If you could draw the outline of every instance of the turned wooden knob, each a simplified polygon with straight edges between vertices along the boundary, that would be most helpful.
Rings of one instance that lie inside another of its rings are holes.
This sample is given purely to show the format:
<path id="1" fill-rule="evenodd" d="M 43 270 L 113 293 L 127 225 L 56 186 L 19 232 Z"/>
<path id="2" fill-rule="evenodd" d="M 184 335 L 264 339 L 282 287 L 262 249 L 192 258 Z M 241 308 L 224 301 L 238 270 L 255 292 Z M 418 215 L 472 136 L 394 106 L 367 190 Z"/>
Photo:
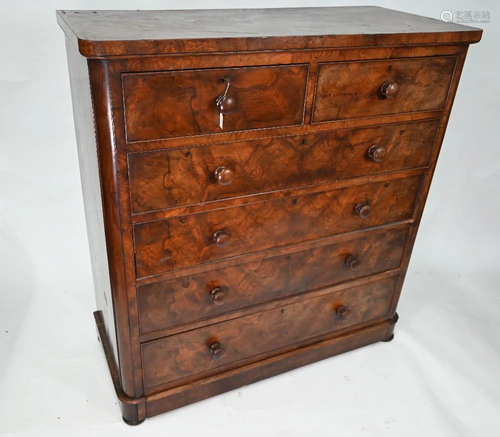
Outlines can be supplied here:
<path id="1" fill-rule="evenodd" d="M 393 99 L 394 98 L 398 95 L 400 87 L 397 83 L 393 82 L 387 82 L 382 85 L 380 90 L 383 96 L 389 99 Z"/>
<path id="2" fill-rule="evenodd" d="M 348 266 L 350 270 L 354 271 L 358 270 L 361 264 L 361 262 L 357 256 L 355 255 L 350 255 L 346 258 L 345 262 L 347 266 Z"/>
<path id="3" fill-rule="evenodd" d="M 227 186 L 231 184 L 233 182 L 234 178 L 234 174 L 232 170 L 226 167 L 222 166 L 221 166 L 216 169 L 214 173 L 218 183 L 222 186 Z"/>
<path id="4" fill-rule="evenodd" d="M 219 360 L 224 356 L 226 351 L 225 350 L 218 342 L 214 342 L 216 343 L 211 344 L 209 348 L 211 354 L 213 359 L 215 360 Z"/>
<path id="5" fill-rule="evenodd" d="M 337 310 L 336 313 L 338 317 L 342 320 L 346 320 L 350 318 L 351 316 L 351 312 L 348 308 L 344 306 L 340 306 Z"/>
<path id="6" fill-rule="evenodd" d="M 376 145 L 374 145 L 370 147 L 368 151 L 368 155 L 373 161 L 377 162 L 377 163 L 382 161 L 386 156 L 386 152 L 387 152 L 385 147 Z"/>
<path id="7" fill-rule="evenodd" d="M 210 293 L 211 296 L 214 303 L 214 304 L 218 305 L 222 305 L 225 301 L 227 294 L 224 290 L 219 287 L 215 287 Z"/>
<path id="8" fill-rule="evenodd" d="M 223 94 L 219 96 L 216 100 L 216 105 L 219 112 L 224 115 L 228 115 L 232 113 L 236 110 L 236 101 L 234 97 L 228 95 L 228 94 L 232 81 L 231 77 L 226 76 L 222 78 L 222 82 L 226 83 L 226 88 Z"/>
<path id="9" fill-rule="evenodd" d="M 356 205 L 354 210 L 356 214 L 358 214 L 361 218 L 365 219 L 370 216 L 371 212 L 371 208 L 369 204 L 365 203 L 361 203 Z"/>
<path id="10" fill-rule="evenodd" d="M 224 115 L 228 115 L 233 113 L 236 109 L 236 101 L 234 97 L 230 96 L 221 96 L 217 101 L 217 107 L 220 113 Z"/>
<path id="11" fill-rule="evenodd" d="M 223 231 L 216 231 L 213 236 L 213 239 L 216 245 L 221 248 L 227 246 L 230 240 L 230 237 Z"/>

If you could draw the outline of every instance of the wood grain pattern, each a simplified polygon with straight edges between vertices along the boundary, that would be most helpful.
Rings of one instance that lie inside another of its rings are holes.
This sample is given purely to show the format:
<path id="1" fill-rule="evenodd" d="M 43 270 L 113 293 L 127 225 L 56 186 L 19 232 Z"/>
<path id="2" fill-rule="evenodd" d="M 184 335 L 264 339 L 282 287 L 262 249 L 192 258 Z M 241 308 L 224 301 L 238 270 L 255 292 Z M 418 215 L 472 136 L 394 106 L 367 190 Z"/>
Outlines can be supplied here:
<path id="1" fill-rule="evenodd" d="M 233 11 L 58 11 L 58 21 L 69 39 L 68 52 L 87 218 L 94 266 L 99 278 L 97 322 L 125 423 L 136 424 L 149 417 L 353 348 L 392 338 L 399 297 L 469 43 L 480 41 L 482 30 L 373 7 Z M 225 101 L 215 102 L 232 80 Z M 225 113 L 221 130 L 219 110 Z"/>
<path id="2" fill-rule="evenodd" d="M 432 120 L 423 122 L 388 125 L 369 129 L 343 130 L 311 135 L 304 135 L 244 142 L 134 154 L 129 154 L 129 167 L 132 210 L 137 213 L 230 198 L 269 191 L 280 190 L 367 175 L 424 167 L 428 165 L 439 121 Z M 374 144 L 384 148 L 385 156 L 377 161 L 370 157 L 369 151 Z M 221 184 L 215 173 L 221 167 L 232 173 L 228 183 Z"/>
<path id="3" fill-rule="evenodd" d="M 453 57 L 432 58 L 399 60 L 338 63 L 328 63 L 320 65 L 318 70 L 317 89 L 313 114 L 313 123 L 352 118 L 367 117 L 379 115 L 402 113 L 442 109 L 445 104 L 457 58 Z M 381 89 L 385 83 L 398 83 L 400 90 L 396 98 L 388 98 L 383 96 Z"/>
<path id="4" fill-rule="evenodd" d="M 180 325 L 145 334 L 140 334 L 140 341 L 143 343 L 195 329 L 201 328 L 210 324 L 215 324 L 235 319 L 260 312 L 270 310 L 282 306 L 285 299 L 287 304 L 295 303 L 301 301 L 306 294 L 310 298 L 320 296 L 335 291 L 339 291 L 364 285 L 382 280 L 391 277 L 400 276 L 402 270 L 398 268 L 373 275 L 331 285 L 326 288 L 319 288 L 310 290 L 305 293 L 294 294 L 282 299 L 264 302 L 260 304 L 235 310 L 217 315 L 212 318 L 208 322 L 205 318 L 188 324 Z"/>
<path id="5" fill-rule="evenodd" d="M 320 247 L 265 259 L 256 262 L 240 264 L 232 267 L 214 270 L 169 281 L 156 283 L 138 287 L 141 333 L 147 333 L 211 317 L 253 305 L 364 276 L 370 275 L 399 267 L 407 236 L 408 229 L 404 228 L 382 233 L 372 234 L 327 246 Z M 352 271 L 346 264 L 347 258 L 354 254 L 359 261 L 359 269 Z M 215 302 L 212 293 L 214 289 L 224 294 L 223 302 Z"/>
<path id="6" fill-rule="evenodd" d="M 315 87 L 317 65 L 321 63 L 380 59 L 390 59 L 458 55 L 461 46 L 445 45 L 443 46 L 423 46 L 387 47 L 348 49 L 280 52 L 212 54 L 180 55 L 115 59 L 108 62 L 113 103 L 113 115 L 115 122 L 115 134 L 118 147 L 122 150 L 132 152 L 208 144 L 264 138 L 295 135 L 340 129 L 360 127 L 441 117 L 443 110 L 426 111 L 348 120 L 340 120 L 334 123 L 323 123 L 309 124 Z M 216 134 L 187 137 L 177 137 L 130 143 L 126 143 L 122 88 L 122 74 L 128 72 L 145 72 L 187 69 L 200 69 L 298 64 L 305 64 L 310 66 L 307 90 L 304 125 L 241 131 L 223 132 Z"/>
<path id="7" fill-rule="evenodd" d="M 134 247 L 129 243 L 125 230 L 126 224 L 130 219 L 129 208 L 122 208 L 127 205 L 127 198 L 123 196 L 124 192 L 123 179 L 124 168 L 116 149 L 113 132 L 110 128 L 113 122 L 110 109 L 111 104 L 109 90 L 107 62 L 98 60 L 89 60 L 88 64 L 94 119 L 94 132 L 90 133 L 96 136 L 100 181 L 102 196 L 100 200 L 102 202 L 108 264 L 116 330 L 119 357 L 125 356 L 130 358 L 126 360 L 119 359 L 120 380 L 124 394 L 129 397 L 139 396 L 143 394 L 142 386 L 137 384 L 137 374 L 140 368 L 134 360 L 135 354 L 138 349 L 132 333 L 137 322 L 134 323 L 134 301 L 130 299 L 130 292 L 133 286 L 130 282 L 130 273 L 126 261 Z"/>
<path id="8" fill-rule="evenodd" d="M 207 202 L 183 206 L 131 215 L 132 223 L 136 224 L 171 218 L 186 215 L 217 210 L 240 205 L 246 205 L 254 203 L 288 198 L 292 196 L 300 196 L 306 194 L 318 193 L 327 191 L 355 186 L 363 185 L 367 183 L 387 181 L 420 175 L 426 173 L 426 167 L 422 167 L 409 170 L 404 170 L 400 172 L 395 172 L 360 176 L 355 178 L 341 179 L 337 181 L 320 183 L 320 184 L 258 193 L 226 199 L 221 199 L 215 202 Z"/>
<path id="9" fill-rule="evenodd" d="M 142 394 L 144 389 L 136 390 L 136 377 L 140 367 L 134 367 L 132 349 L 138 349 L 138 343 L 132 342 L 129 322 L 130 316 L 123 266 L 122 232 L 119 221 L 118 192 L 116 176 L 118 172 L 112 159 L 114 146 L 109 129 L 109 103 L 106 82 L 106 64 L 102 62 L 89 61 L 80 55 L 75 47 L 68 40 L 67 49 L 73 99 L 77 141 L 91 257 L 95 288 L 96 300 L 100 322 L 99 330 L 101 339 L 108 345 L 106 355 L 115 372 L 120 384 L 119 400 L 123 416 L 132 421 L 143 421 L 146 415 L 144 403 L 128 403 L 129 399 Z"/>
<path id="10" fill-rule="evenodd" d="M 110 279 L 107 249 L 106 245 L 102 197 L 98 158 L 98 147 L 94 127 L 92 100 L 90 93 L 90 81 L 88 64 L 86 59 L 80 55 L 72 43 L 66 38 L 66 46 L 70 79 L 80 173 L 84 204 L 94 286 L 97 308 L 101 315 L 102 325 L 109 340 L 110 352 L 110 359 L 114 361 L 114 367 L 119 368 L 118 359 L 119 355 L 117 339 L 117 331 L 114 319 L 115 312 Z"/>
<path id="11" fill-rule="evenodd" d="M 353 7 L 258 9 L 147 11 L 58 11 L 58 21 L 80 49 L 82 54 L 94 57 L 193 52 L 238 52 L 252 50 L 285 50 L 326 47 L 369 46 L 400 44 L 430 44 L 452 42 L 470 43 L 479 41 L 483 32 L 479 29 L 373 6 Z"/>
<path id="12" fill-rule="evenodd" d="M 416 239 L 422 216 L 435 170 L 450 116 L 453 104 L 457 91 L 464 66 L 468 50 L 468 46 L 462 46 L 460 54 L 454 74 L 453 82 L 450 91 L 450 96 L 447 101 L 444 115 L 441 121 L 438 133 L 436 139 L 436 143 L 431 160 L 431 166 L 424 176 L 421 189 L 415 205 L 415 213 L 416 220 L 411 230 L 407 243 L 403 260 L 404 270 L 400 276 L 397 288 L 391 306 L 391 314 L 395 314 L 411 257 L 412 252 Z"/>
<path id="13" fill-rule="evenodd" d="M 308 65 L 217 69 L 139 74 L 124 74 L 123 79 L 123 88 L 127 138 L 129 142 L 212 133 L 216 132 L 298 125 L 303 122 L 306 83 L 308 71 Z M 230 78 L 231 82 L 227 94 L 235 100 L 236 109 L 229 115 L 224 115 L 222 127 L 216 101 L 219 96 L 224 95 L 227 85 L 223 78 Z"/>
<path id="14" fill-rule="evenodd" d="M 254 204 L 135 225 L 134 229 L 137 273 L 138 277 L 146 276 L 251 252 L 304 241 L 407 219 L 412 216 L 413 206 L 420 182 L 420 177 L 403 179 L 354 187 Z M 353 210 L 359 202 L 369 202 L 373 210 L 372 215 L 366 219 L 360 218 Z M 213 234 L 218 231 L 223 231 L 230 236 L 230 241 L 226 247 L 220 248 L 213 243 Z"/>
<path id="15" fill-rule="evenodd" d="M 142 345 L 144 368 L 144 378 L 146 390 L 165 383 L 183 379 L 194 374 L 200 374 L 278 349 L 284 348 L 299 342 L 352 326 L 387 315 L 397 279 L 393 277 L 368 286 L 345 290 L 310 299 L 306 298 L 301 302 L 262 312 L 241 318 L 153 341 Z M 213 360 L 209 347 L 217 341 L 226 351 L 221 360 Z M 350 308 L 352 315 L 348 320 L 342 319 L 335 313 L 341 305 Z"/>
<path id="16" fill-rule="evenodd" d="M 397 318 L 394 319 L 377 323 L 340 335 L 334 335 L 330 338 L 314 343 L 295 348 L 290 351 L 221 373 L 193 382 L 146 396 L 148 418 L 228 391 L 233 390 L 263 379 L 286 372 L 299 367 L 386 339 L 392 336 Z"/>

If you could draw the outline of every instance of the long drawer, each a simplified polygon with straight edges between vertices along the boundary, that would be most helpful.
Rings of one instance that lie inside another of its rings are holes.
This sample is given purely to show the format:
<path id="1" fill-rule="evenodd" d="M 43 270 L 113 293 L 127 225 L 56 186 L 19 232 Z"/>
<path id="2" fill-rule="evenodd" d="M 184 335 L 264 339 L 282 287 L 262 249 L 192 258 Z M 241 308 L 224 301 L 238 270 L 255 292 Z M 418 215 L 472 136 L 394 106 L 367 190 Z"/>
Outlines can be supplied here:
<path id="1" fill-rule="evenodd" d="M 383 232 L 374 232 L 364 236 L 328 245 L 219 269 L 167 281 L 145 285 L 138 287 L 140 323 L 140 331 L 144 334 L 185 324 L 265 302 L 396 268 L 400 266 L 408 230 L 404 228 Z"/>
<path id="2" fill-rule="evenodd" d="M 291 345 L 388 315 L 397 277 L 392 277 L 381 281 L 357 287 L 309 298 L 287 305 L 168 337 L 143 344 L 142 351 L 145 389 L 151 389 L 157 386 L 204 373 L 254 357 L 291 346 Z"/>
<path id="3" fill-rule="evenodd" d="M 308 194 L 265 202 L 260 202 L 213 211 L 176 217 L 169 219 L 143 223 L 134 226 L 137 277 L 144 277 L 265 249 L 273 248 L 408 219 L 412 217 L 413 207 L 420 183 L 421 176 L 412 177 L 343 188 L 320 193 Z"/>
<path id="4" fill-rule="evenodd" d="M 132 213 L 139 213 L 271 191 L 315 184 L 367 175 L 398 171 L 427 166 L 429 162 L 440 120 L 431 120 L 421 122 L 401 123 L 361 129 L 344 129 L 331 132 L 212 145 L 129 154 L 129 167 Z"/>

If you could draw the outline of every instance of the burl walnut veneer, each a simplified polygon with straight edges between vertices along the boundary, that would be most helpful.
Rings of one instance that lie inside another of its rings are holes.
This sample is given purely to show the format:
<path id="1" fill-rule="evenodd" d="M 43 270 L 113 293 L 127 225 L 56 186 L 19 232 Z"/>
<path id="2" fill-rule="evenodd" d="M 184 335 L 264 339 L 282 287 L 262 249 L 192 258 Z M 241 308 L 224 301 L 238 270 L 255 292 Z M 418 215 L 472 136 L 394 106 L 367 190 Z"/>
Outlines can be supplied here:
<path id="1" fill-rule="evenodd" d="M 58 11 L 57 17 L 66 37 L 83 190 L 98 310 L 94 316 L 126 424 L 137 424 L 150 417 L 351 349 L 393 338 L 397 304 L 469 44 L 480 41 L 482 30 L 375 7 L 297 9 L 157 11 Z"/>

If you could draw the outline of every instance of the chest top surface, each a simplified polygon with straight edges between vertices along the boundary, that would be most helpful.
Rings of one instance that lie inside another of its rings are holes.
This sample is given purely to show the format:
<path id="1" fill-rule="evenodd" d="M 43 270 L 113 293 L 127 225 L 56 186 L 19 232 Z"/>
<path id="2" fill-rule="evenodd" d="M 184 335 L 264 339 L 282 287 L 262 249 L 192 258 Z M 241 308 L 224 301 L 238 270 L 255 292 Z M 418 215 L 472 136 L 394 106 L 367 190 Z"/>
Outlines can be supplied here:
<path id="1" fill-rule="evenodd" d="M 264 9 L 118 11 L 57 11 L 59 23 L 69 38 L 79 46 L 81 54 L 88 57 L 99 57 L 180 53 L 245 51 L 262 50 L 288 50 L 306 48 L 347 47 L 385 45 L 450 43 L 472 43 L 480 41 L 482 29 L 447 22 L 374 6 L 354 7 L 331 7 Z"/>

